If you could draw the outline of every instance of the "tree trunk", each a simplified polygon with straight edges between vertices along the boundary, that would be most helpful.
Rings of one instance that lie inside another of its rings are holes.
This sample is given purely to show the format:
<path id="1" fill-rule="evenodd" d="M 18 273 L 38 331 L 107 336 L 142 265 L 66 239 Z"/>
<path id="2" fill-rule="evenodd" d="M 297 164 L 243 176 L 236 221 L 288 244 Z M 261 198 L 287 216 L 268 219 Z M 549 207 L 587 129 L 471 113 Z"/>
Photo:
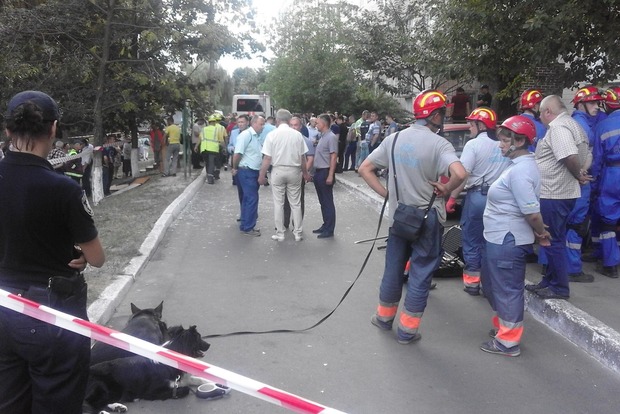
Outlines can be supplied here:
<path id="1" fill-rule="evenodd" d="M 110 49 L 111 27 L 114 14 L 115 0 L 108 0 L 108 11 L 104 31 L 102 50 L 96 89 L 96 94 L 94 110 L 94 147 L 100 146 L 104 143 L 103 114 L 103 99 L 107 65 L 109 58 Z M 93 158 L 92 186 L 93 188 L 93 204 L 96 205 L 104 198 L 102 176 L 102 151 L 95 150 Z"/>
<path id="2" fill-rule="evenodd" d="M 142 174 L 140 172 L 139 161 L 138 138 L 138 127 L 135 115 L 133 112 L 129 114 L 130 117 L 129 122 L 131 141 L 132 150 L 131 151 L 131 169 L 132 177 L 138 177 Z"/>

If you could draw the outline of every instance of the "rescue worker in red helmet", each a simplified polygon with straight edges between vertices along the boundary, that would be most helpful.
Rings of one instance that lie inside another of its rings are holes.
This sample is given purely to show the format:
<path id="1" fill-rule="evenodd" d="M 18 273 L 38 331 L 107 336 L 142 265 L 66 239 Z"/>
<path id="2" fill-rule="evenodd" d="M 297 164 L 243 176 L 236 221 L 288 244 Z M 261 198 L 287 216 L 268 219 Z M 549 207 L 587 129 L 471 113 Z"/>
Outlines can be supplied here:
<path id="1" fill-rule="evenodd" d="M 543 139 L 547 129 L 540 120 L 540 103 L 544 96 L 540 90 L 536 89 L 527 89 L 522 94 L 520 98 L 520 107 L 523 116 L 530 118 L 533 122 L 536 128 L 536 136 L 534 142 L 529 149 L 529 150 L 534 153 L 536 144 L 539 140 Z"/>
<path id="2" fill-rule="evenodd" d="M 493 339 L 482 344 L 480 348 L 485 352 L 515 357 L 520 355 L 520 343 L 523 330 L 524 294 L 527 248 L 537 239 L 541 245 L 548 244 L 550 236 L 544 225 L 540 210 L 539 196 L 540 188 L 540 176 L 534 155 L 527 149 L 536 137 L 535 125 L 528 117 L 519 115 L 506 119 L 498 129 L 499 147 L 503 156 L 510 160 L 510 165 L 490 187 L 483 219 L 486 244 L 483 261 L 482 275 L 484 291 L 494 313 L 492 320 L 494 329 L 490 333 Z"/>
<path id="3" fill-rule="evenodd" d="M 390 331 L 396 316 L 403 289 L 403 271 L 409 258 L 411 263 L 403 309 L 398 320 L 397 339 L 400 344 L 408 344 L 421 339 L 418 330 L 426 306 L 433 273 L 439 266 L 442 258 L 441 243 L 445 213 L 442 197 L 446 196 L 463 182 L 466 173 L 451 143 L 437 134 L 442 126 L 446 111 L 446 96 L 437 90 L 426 90 L 414 99 L 413 110 L 417 122 L 399 133 L 388 136 L 368 157 L 359 168 L 358 172 L 375 192 L 384 197 L 389 197 L 390 215 L 393 219 L 398 204 L 418 208 L 427 208 L 435 192 L 437 199 L 430 208 L 418 239 L 411 241 L 394 233 L 391 222 L 387 244 L 385 267 L 380 289 L 379 302 L 376 313 L 371 317 L 371 323 L 382 330 Z M 390 176 L 388 182 L 389 190 L 383 186 L 375 174 L 376 169 L 389 168 Z M 436 181 L 440 175 L 450 176 L 446 185 Z"/>
<path id="4" fill-rule="evenodd" d="M 577 200 L 568 218 L 567 229 L 567 262 L 570 282 L 578 282 L 587 283 L 595 281 L 591 274 L 584 273 L 582 264 L 581 253 L 585 224 L 590 211 L 591 184 L 588 182 L 581 185 L 581 195 Z M 580 125 L 588 137 L 589 151 L 590 153 L 586 163 L 583 167 L 585 171 L 589 170 L 592 158 L 591 154 L 594 143 L 594 131 L 599 115 L 599 109 L 604 99 L 596 86 L 591 85 L 579 89 L 572 100 L 575 110 L 571 115 Z M 591 232 L 596 241 L 600 232 L 600 219 L 593 214 Z"/>
<path id="5" fill-rule="evenodd" d="M 483 224 L 483 216 L 489 187 L 501 174 L 509 164 L 509 159 L 502 156 L 495 134 L 497 119 L 496 113 L 491 108 L 477 108 L 466 118 L 470 128 L 471 139 L 465 144 L 460 160 L 467 173 L 467 178 L 461 186 L 454 190 L 446 204 L 446 210 L 450 213 L 455 211 L 456 199 L 463 190 L 468 191 L 463 203 L 460 223 L 462 230 L 462 246 L 465 265 L 463 271 L 464 291 L 473 296 L 480 295 L 480 276 L 482 251 L 484 247 Z"/>
<path id="6" fill-rule="evenodd" d="M 592 187 L 594 205 L 592 209 L 600 219 L 600 250 L 597 255 L 601 260 L 597 267 L 597 272 L 611 278 L 618 278 L 618 266 L 620 262 L 620 250 L 618 245 L 616 228 L 620 219 L 620 188 L 617 184 L 620 180 L 620 118 L 620 87 L 614 86 L 604 92 L 604 107 L 608 116 L 596 126 L 594 134 L 593 162 L 591 170 L 593 178 Z"/>

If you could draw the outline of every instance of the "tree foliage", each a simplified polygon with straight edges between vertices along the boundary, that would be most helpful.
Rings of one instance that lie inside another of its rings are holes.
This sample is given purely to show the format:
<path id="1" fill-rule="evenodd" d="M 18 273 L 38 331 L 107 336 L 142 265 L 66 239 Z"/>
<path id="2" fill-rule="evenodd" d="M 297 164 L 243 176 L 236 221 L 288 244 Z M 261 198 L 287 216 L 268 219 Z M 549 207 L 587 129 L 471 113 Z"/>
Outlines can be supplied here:
<path id="1" fill-rule="evenodd" d="M 0 61 L 0 99 L 5 102 L 15 92 L 25 89 L 42 89 L 57 99 L 63 110 L 63 124 L 79 132 L 87 133 L 93 131 L 95 106 L 99 92 L 101 99 L 99 114 L 103 119 L 102 131 L 130 129 L 132 124 L 159 118 L 182 107 L 187 98 L 197 107 L 206 107 L 205 97 L 211 90 L 208 86 L 215 79 L 209 79 L 201 83 L 192 82 L 182 68 L 200 61 L 216 61 L 225 54 L 243 57 L 263 48 L 253 38 L 254 24 L 249 0 L 208 1 L 198 0 L 55 0 L 28 2 L 7 0 L 0 5 L 0 47 L 3 51 Z M 106 26 L 110 29 L 110 42 L 104 44 Z M 234 34 L 228 29 L 234 20 L 236 30 Z"/>
<path id="2" fill-rule="evenodd" d="M 495 81 L 500 88 L 506 88 L 507 92 L 520 86 L 521 79 L 532 74 L 537 67 L 551 66 L 560 62 L 565 64 L 559 76 L 566 87 L 585 82 L 602 83 L 617 79 L 620 72 L 620 44 L 618 40 L 620 32 L 620 2 L 614 0 L 600 1 L 551 0 L 542 2 L 535 0 L 444 0 L 445 4 L 439 10 L 438 25 L 444 29 L 436 38 L 443 37 L 444 41 L 434 44 L 440 46 L 439 52 L 448 56 L 452 64 L 461 68 L 464 73 L 475 78 Z"/>

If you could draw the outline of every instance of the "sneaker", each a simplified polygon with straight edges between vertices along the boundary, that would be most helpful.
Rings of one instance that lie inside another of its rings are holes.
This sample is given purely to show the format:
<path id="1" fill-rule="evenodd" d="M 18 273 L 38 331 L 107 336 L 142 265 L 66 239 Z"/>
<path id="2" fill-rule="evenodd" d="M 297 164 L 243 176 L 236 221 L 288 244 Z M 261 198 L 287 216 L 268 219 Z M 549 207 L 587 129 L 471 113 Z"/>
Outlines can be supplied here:
<path id="1" fill-rule="evenodd" d="M 535 291 L 536 295 L 537 295 L 543 299 L 565 299 L 563 300 L 569 299 L 569 295 L 565 295 L 559 294 L 555 292 L 548 287 L 546 287 L 539 290 Z"/>
<path id="2" fill-rule="evenodd" d="M 520 351 L 519 346 L 517 346 L 504 350 L 500 349 L 497 344 L 495 340 L 491 340 L 493 341 L 486 342 L 480 345 L 480 349 L 485 352 L 493 354 L 502 355 L 510 357 L 517 357 L 520 355 Z"/>
<path id="3" fill-rule="evenodd" d="M 323 227 L 321 227 L 312 231 L 313 234 L 318 234 L 323 233 L 324 229 L 323 231 Z"/>
<path id="4" fill-rule="evenodd" d="M 539 290 L 544 289 L 548 286 L 542 283 L 544 282 L 542 281 L 537 284 L 531 284 L 525 285 L 525 290 L 529 291 L 530 292 L 536 292 Z"/>
<path id="5" fill-rule="evenodd" d="M 279 242 L 283 242 L 285 240 L 285 236 L 283 235 L 281 235 L 275 234 L 271 236 L 271 239 Z"/>
<path id="6" fill-rule="evenodd" d="M 417 333 L 412 335 L 410 334 L 405 334 L 401 332 L 398 332 L 397 339 L 398 343 L 404 345 L 410 344 L 419 341 L 421 338 L 421 334 Z"/>
<path id="7" fill-rule="evenodd" d="M 321 239 L 326 238 L 330 238 L 334 237 L 334 233 L 332 232 L 323 232 L 319 234 L 318 234 L 317 238 Z"/>
<path id="8" fill-rule="evenodd" d="M 494 328 L 494 329 L 489 330 L 488 334 L 490 338 L 495 338 L 498 332 L 498 330 Z"/>
<path id="9" fill-rule="evenodd" d="M 371 317 L 371 322 L 372 324 L 380 329 L 385 330 L 387 331 L 392 330 L 393 320 L 388 322 L 385 322 L 378 319 L 376 314 Z"/>
<path id="10" fill-rule="evenodd" d="M 607 266 L 597 265 L 597 269 L 596 267 L 597 272 L 605 276 L 612 278 L 619 278 L 617 266 Z"/>
<path id="11" fill-rule="evenodd" d="M 301 235 L 295 235 L 295 241 L 298 242 L 302 241 L 303 240 L 303 236 Z"/>
<path id="12" fill-rule="evenodd" d="M 258 237 L 261 235 L 260 230 L 256 229 L 250 229 L 252 230 L 245 231 L 241 231 L 242 234 L 245 235 L 249 236 Z"/>
<path id="13" fill-rule="evenodd" d="M 569 274 L 569 280 L 570 282 L 581 283 L 592 283 L 594 280 L 594 276 L 590 275 L 592 274 L 587 274 L 583 272 L 579 272 L 581 273 L 577 273 Z"/>
<path id="14" fill-rule="evenodd" d="M 467 293 L 472 296 L 479 296 L 480 294 L 480 288 L 478 287 L 473 287 L 466 286 L 463 290 Z"/>

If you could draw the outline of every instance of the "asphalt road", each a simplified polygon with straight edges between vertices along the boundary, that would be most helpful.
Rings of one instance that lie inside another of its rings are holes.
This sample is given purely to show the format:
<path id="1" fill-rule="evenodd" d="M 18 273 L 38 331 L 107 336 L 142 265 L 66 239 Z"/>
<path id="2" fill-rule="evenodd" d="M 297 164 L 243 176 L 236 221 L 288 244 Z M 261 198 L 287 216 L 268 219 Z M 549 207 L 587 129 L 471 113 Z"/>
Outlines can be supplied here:
<path id="1" fill-rule="evenodd" d="M 361 279 L 337 312 L 322 325 L 307 333 L 228 337 L 212 340 L 204 361 L 348 413 L 617 413 L 620 406 L 619 378 L 569 342 L 526 315 L 522 354 L 518 359 L 485 354 L 478 347 L 490 329 L 490 309 L 485 299 L 471 297 L 462 291 L 460 279 L 440 279 L 438 289 L 432 292 L 421 326 L 422 341 L 412 345 L 399 345 L 394 334 L 380 331 L 368 322 L 377 305 L 379 284 L 385 259 L 383 251 L 375 251 Z M 307 186 L 306 203 L 305 240 L 296 244 L 290 232 L 283 243 L 272 241 L 273 213 L 270 187 L 261 189 L 259 226 L 264 234 L 257 239 L 241 235 L 237 227 L 238 203 L 235 188 L 230 185 L 230 175 L 226 172 L 216 186 L 205 185 L 169 230 L 161 245 L 110 322 L 113 327 L 121 328 L 129 315 L 130 301 L 141 307 L 152 307 L 164 299 L 164 319 L 169 324 L 197 325 L 202 335 L 235 331 L 309 327 L 333 307 L 357 274 L 370 245 L 355 245 L 353 241 L 373 237 L 379 215 L 344 187 L 336 187 L 337 223 L 335 239 L 319 240 L 310 233 L 321 224 L 320 209 L 312 184 Z M 278 413 L 286 410 L 235 391 L 222 400 L 208 401 L 189 396 L 181 400 L 129 403 L 130 413 Z"/>

